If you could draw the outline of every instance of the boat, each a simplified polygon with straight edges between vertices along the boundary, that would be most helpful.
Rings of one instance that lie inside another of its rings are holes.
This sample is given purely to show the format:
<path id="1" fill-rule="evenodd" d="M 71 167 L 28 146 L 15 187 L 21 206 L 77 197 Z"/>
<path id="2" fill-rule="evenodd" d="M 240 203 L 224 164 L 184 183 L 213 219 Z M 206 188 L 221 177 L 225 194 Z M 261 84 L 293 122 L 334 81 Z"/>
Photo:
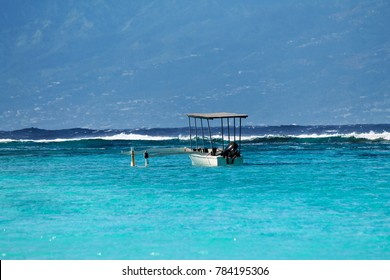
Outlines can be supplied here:
<path id="1" fill-rule="evenodd" d="M 244 159 L 241 153 L 241 139 L 242 119 L 248 118 L 247 114 L 228 113 L 224 112 L 220 113 L 194 113 L 186 114 L 188 118 L 190 147 L 180 148 L 163 148 L 144 150 L 145 167 L 149 165 L 149 158 L 153 157 L 162 156 L 182 154 L 188 154 L 193 166 L 207 166 L 211 167 L 222 166 L 238 166 L 243 164 Z M 131 155 L 131 166 L 135 166 L 135 152 L 132 147 L 130 152 L 122 151 L 123 154 Z M 217 127 L 209 125 L 212 120 L 219 120 L 220 127 L 219 132 Z M 218 132 L 217 137 L 212 137 L 212 130 Z"/>
<path id="2" fill-rule="evenodd" d="M 243 157 L 241 154 L 241 137 L 242 119 L 248 118 L 247 114 L 228 113 L 224 112 L 222 113 L 195 113 L 187 114 L 189 124 L 190 142 L 190 148 L 186 148 L 185 151 L 189 153 L 192 165 L 197 166 L 235 166 L 242 165 L 244 161 Z M 217 145 L 218 141 L 212 137 L 210 122 L 213 120 L 220 120 L 220 145 L 218 148 Z M 207 122 L 207 130 L 206 130 L 204 122 Z M 224 144 L 227 139 L 227 145 Z"/>

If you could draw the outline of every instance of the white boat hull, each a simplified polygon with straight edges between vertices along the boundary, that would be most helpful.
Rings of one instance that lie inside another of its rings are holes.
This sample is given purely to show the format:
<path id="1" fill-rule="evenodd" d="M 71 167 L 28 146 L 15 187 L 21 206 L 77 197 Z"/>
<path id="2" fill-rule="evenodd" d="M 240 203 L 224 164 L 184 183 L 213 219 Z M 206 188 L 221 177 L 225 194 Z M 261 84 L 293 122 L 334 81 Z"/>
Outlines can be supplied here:
<path id="1" fill-rule="evenodd" d="M 190 154 L 189 156 L 192 162 L 192 165 L 197 166 L 207 166 L 211 167 L 232 165 L 233 166 L 238 166 L 243 164 L 243 158 L 242 156 L 238 157 L 233 160 L 232 158 L 227 159 L 221 156 L 217 156 L 197 154 Z"/>

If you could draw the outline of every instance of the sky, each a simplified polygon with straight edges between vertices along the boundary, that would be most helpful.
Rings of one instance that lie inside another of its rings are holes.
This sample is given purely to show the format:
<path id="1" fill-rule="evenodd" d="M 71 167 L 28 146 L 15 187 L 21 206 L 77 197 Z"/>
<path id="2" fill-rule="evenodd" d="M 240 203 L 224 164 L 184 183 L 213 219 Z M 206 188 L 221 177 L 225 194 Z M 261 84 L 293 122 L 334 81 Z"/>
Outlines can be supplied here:
<path id="1" fill-rule="evenodd" d="M 155 127 L 182 127 L 187 125 L 186 113 L 201 112 L 232 112 L 249 114 L 246 124 L 253 125 L 390 123 L 390 2 L 377 0 L 355 1 L 253 1 L 210 0 L 190 1 L 104 1 L 18 1 L 2 0 L 0 16 L 0 130 L 12 130 L 30 127 L 53 129 L 80 127 L 93 129 Z"/>

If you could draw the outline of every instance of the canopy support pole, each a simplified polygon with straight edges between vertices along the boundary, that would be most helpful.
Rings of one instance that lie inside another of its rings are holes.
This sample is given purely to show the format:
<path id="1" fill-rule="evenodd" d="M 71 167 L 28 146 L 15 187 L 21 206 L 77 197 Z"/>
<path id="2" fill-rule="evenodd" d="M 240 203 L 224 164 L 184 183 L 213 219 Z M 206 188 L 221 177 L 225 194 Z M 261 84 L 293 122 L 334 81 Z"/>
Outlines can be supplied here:
<path id="1" fill-rule="evenodd" d="M 211 131 L 209 121 L 209 119 L 207 119 L 208 128 L 210 141 L 211 149 L 213 152 L 213 144 L 211 135 Z"/>
<path id="2" fill-rule="evenodd" d="M 227 118 L 228 132 L 228 141 L 230 144 L 230 120 L 231 119 Z"/>
<path id="3" fill-rule="evenodd" d="M 234 133 L 233 131 L 234 137 L 233 139 L 235 140 L 233 140 L 235 143 L 236 139 L 236 118 L 233 118 L 234 131 L 233 129 Z"/>
<path id="4" fill-rule="evenodd" d="M 202 135 L 203 149 L 203 153 L 205 150 L 205 144 L 204 133 L 203 120 L 201 117 L 200 121 L 201 119 L 201 125 Z"/>
<path id="5" fill-rule="evenodd" d="M 241 120 L 242 122 L 242 118 L 239 118 L 239 152 L 241 152 L 241 143 L 242 127 L 241 127 L 242 125 Z"/>
<path id="6" fill-rule="evenodd" d="M 223 125 L 223 118 L 221 118 L 221 128 L 222 142 L 222 148 L 224 151 L 224 137 L 223 128 L 224 130 Z"/>
<path id="7" fill-rule="evenodd" d="M 192 151 L 192 136 L 191 121 L 191 117 L 188 117 L 189 124 L 189 128 L 190 140 L 190 147 Z"/>
<path id="8" fill-rule="evenodd" d="M 198 131 L 197 124 L 197 120 L 198 119 L 194 118 L 195 122 L 195 127 L 196 139 L 195 137 L 196 145 L 196 149 L 198 149 Z"/>

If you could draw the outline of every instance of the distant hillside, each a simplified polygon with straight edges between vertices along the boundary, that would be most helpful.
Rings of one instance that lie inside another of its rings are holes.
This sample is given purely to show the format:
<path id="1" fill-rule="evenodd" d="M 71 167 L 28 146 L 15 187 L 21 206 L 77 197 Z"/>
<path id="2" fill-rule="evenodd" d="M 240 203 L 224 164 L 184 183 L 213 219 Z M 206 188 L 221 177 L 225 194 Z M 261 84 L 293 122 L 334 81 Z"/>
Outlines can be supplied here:
<path id="1" fill-rule="evenodd" d="M 390 116 L 390 1 L 360 1 L 228 1 L 224 0 L 204 1 L 104 1 L 19 1 L 3 0 L 0 14 L 0 131 L 35 126 L 49 128 L 83 127 L 96 128 L 115 128 L 184 126 L 187 122 L 182 115 L 187 112 L 226 111 L 244 112 L 250 114 L 249 123 L 274 125 L 295 123 L 306 124 L 389 123 Z"/>

